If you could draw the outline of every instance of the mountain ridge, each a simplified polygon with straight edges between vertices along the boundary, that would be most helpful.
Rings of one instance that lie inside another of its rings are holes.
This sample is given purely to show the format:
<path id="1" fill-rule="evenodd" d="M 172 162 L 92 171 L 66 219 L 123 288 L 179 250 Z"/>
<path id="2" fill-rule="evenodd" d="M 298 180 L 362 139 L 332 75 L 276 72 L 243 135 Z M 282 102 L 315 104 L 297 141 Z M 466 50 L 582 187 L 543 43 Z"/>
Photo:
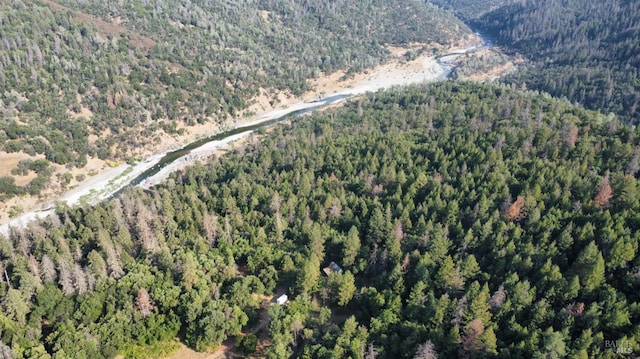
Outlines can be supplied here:
<path id="1" fill-rule="evenodd" d="M 502 80 L 519 85 L 525 84 L 529 88 L 544 91 L 559 97 L 564 96 L 587 107 L 607 113 L 612 112 L 625 122 L 636 124 L 639 120 L 637 108 L 640 103 L 640 90 L 638 68 L 640 64 L 640 32 L 635 21 L 640 15 L 640 3 L 633 1 L 566 1 L 546 0 L 544 1 L 515 3 L 489 13 L 474 22 L 474 26 L 479 26 L 492 35 L 508 51 L 517 52 L 529 59 L 529 64 Z"/>

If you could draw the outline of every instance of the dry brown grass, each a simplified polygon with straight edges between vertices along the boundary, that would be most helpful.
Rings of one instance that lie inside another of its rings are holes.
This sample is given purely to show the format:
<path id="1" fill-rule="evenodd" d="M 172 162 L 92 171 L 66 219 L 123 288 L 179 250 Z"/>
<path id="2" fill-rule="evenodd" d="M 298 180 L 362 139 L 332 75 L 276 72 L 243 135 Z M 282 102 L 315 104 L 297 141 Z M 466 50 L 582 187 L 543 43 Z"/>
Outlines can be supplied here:
<path id="1" fill-rule="evenodd" d="M 99 33 L 106 35 L 113 35 L 115 38 L 125 34 L 129 37 L 132 44 L 137 47 L 148 50 L 156 44 L 154 40 L 150 38 L 142 36 L 129 30 L 117 24 L 121 22 L 118 18 L 113 20 L 117 23 L 110 23 L 103 20 L 83 13 L 79 11 L 70 9 L 51 0 L 43 0 L 43 3 L 50 7 L 53 11 L 71 11 L 82 24 L 94 24 Z"/>
<path id="2" fill-rule="evenodd" d="M 200 353 L 193 350 L 182 343 L 180 343 L 180 349 L 174 354 L 169 358 L 174 359 L 207 359 L 210 354 L 211 353 Z"/>
<path id="3" fill-rule="evenodd" d="M 21 160 L 26 159 L 36 159 L 36 157 L 33 157 L 25 153 L 20 152 L 18 153 L 8 153 L 0 150 L 0 176 L 12 176 L 11 170 L 17 167 L 17 165 Z"/>
<path id="4" fill-rule="evenodd" d="M 12 174 L 11 171 L 16 168 L 20 160 L 29 159 L 34 160 L 44 158 L 44 156 L 42 155 L 31 156 L 25 153 L 20 152 L 18 153 L 7 153 L 0 150 L 0 176 L 9 176 L 14 177 L 16 186 L 24 186 L 28 184 L 31 180 L 37 177 L 37 174 L 34 172 L 30 172 L 24 176 L 17 176 Z"/>

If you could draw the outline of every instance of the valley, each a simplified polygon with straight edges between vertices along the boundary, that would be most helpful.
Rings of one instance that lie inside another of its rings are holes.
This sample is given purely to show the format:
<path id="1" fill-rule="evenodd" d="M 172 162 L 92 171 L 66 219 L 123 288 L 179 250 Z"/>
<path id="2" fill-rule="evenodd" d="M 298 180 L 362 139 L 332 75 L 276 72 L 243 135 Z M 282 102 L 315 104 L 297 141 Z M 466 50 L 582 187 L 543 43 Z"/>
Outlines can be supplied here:
<path id="1" fill-rule="evenodd" d="M 498 0 L 232 0 L 0 0 L 0 358 L 78 359 L 351 358 L 373 359 L 498 358 L 620 358 L 640 354 L 640 131 L 637 122 L 640 2 L 618 0 L 532 1 Z"/>
<path id="2" fill-rule="evenodd" d="M 77 175 L 86 176 L 88 179 L 75 185 L 73 189 L 63 192 L 50 192 L 38 197 L 18 198 L 8 201 L 4 204 L 5 208 L 18 207 L 25 211 L 9 219 L 7 211 L 0 219 L 0 234 L 8 235 L 10 227 L 20 228 L 39 218 L 43 218 L 55 213 L 54 204 L 58 202 L 68 205 L 93 204 L 108 198 L 137 179 L 136 184 L 146 188 L 159 183 L 173 172 L 181 169 L 196 161 L 205 161 L 213 154 L 229 148 L 230 143 L 248 135 L 253 131 L 248 131 L 207 145 L 186 153 L 175 159 L 159 173 L 148 179 L 138 177 L 157 165 L 168 153 L 172 153 L 191 144 L 224 131 L 228 128 L 249 127 L 274 120 L 290 113 L 311 108 L 320 108 L 332 104 L 325 101 L 311 101 L 321 97 L 343 96 L 350 97 L 393 87 L 447 79 L 455 65 L 454 60 L 462 55 L 481 49 L 491 52 L 483 38 L 477 35 L 458 40 L 456 46 L 439 51 L 445 54 L 437 57 L 426 53 L 410 61 L 406 61 L 406 53 L 415 50 L 404 48 L 393 49 L 393 59 L 388 63 L 348 79 L 342 79 L 343 74 L 339 73 L 313 80 L 311 86 L 315 89 L 299 97 L 277 94 L 279 108 L 273 109 L 266 103 L 256 100 L 256 104 L 243 111 L 245 114 L 221 126 L 210 125 L 187 127 L 183 135 L 160 140 L 161 146 L 151 146 L 139 152 L 142 159 L 133 164 L 122 164 L 112 168 L 105 163 L 98 169 L 88 168 L 84 171 L 77 171 Z M 258 111 L 259 115 L 249 115 Z M 174 148 L 167 148 L 169 144 Z"/>

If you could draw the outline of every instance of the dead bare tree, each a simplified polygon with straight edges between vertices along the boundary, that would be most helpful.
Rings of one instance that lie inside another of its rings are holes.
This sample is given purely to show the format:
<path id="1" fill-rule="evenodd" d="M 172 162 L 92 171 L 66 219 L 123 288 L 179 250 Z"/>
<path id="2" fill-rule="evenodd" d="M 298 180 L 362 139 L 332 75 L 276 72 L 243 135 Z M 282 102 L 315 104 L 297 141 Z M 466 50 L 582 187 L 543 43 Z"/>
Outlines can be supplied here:
<path id="1" fill-rule="evenodd" d="M 149 316 L 152 312 L 154 307 L 153 306 L 151 298 L 148 292 L 145 288 L 141 287 L 138 292 L 135 303 L 137 308 L 144 317 Z"/>
<path id="2" fill-rule="evenodd" d="M 499 288 L 493 295 L 490 299 L 488 303 L 491 308 L 494 309 L 500 309 L 503 304 L 506 298 L 506 294 L 503 287 L 502 284 Z"/>
<path id="3" fill-rule="evenodd" d="M 506 216 L 509 220 L 513 221 L 517 221 L 521 220 L 524 216 L 524 212 L 525 202 L 524 198 L 522 196 L 518 196 L 515 202 L 512 203 L 508 208 L 506 212 Z"/>
<path id="4" fill-rule="evenodd" d="M 609 206 L 609 201 L 613 196 L 613 192 L 610 184 L 609 175 L 607 174 L 601 181 L 596 194 L 594 198 L 594 203 L 601 208 L 605 208 Z"/>
<path id="5" fill-rule="evenodd" d="M 88 288 L 85 273 L 83 269 L 80 265 L 76 263 L 73 270 L 74 282 L 74 286 L 78 293 L 82 294 L 83 293 L 87 292 Z"/>
<path id="6" fill-rule="evenodd" d="M 484 333 L 485 327 L 481 319 L 476 318 L 468 324 L 462 337 L 462 357 L 467 358 L 471 356 L 471 353 L 480 350 L 482 346 L 480 336 Z"/>
<path id="7" fill-rule="evenodd" d="M 58 282 L 61 287 L 64 294 L 66 295 L 70 295 L 74 293 L 75 289 L 69 265 L 64 259 L 60 259 L 59 264 L 59 275 Z"/>
<path id="8" fill-rule="evenodd" d="M 428 340 L 424 343 L 419 345 L 417 350 L 414 356 L 414 359 L 437 359 L 437 353 L 435 349 L 435 347 L 431 340 Z"/>
<path id="9" fill-rule="evenodd" d="M 41 272 L 42 278 L 44 282 L 54 282 L 57 277 L 57 273 L 56 268 L 54 263 L 48 255 L 44 254 L 42 257 L 40 264 L 41 268 Z"/>

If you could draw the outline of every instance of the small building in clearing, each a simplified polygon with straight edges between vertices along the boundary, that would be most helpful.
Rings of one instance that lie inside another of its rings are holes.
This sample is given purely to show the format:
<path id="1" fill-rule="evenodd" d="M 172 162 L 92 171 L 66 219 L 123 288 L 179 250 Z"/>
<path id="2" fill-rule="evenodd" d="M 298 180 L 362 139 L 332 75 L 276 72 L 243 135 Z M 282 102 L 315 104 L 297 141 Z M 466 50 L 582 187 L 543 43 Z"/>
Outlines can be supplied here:
<path id="1" fill-rule="evenodd" d="M 328 276 L 335 273 L 339 274 L 342 273 L 342 269 L 339 265 L 332 261 L 327 267 L 323 268 L 323 272 Z"/>
<path id="2" fill-rule="evenodd" d="M 276 303 L 279 305 L 283 305 L 288 302 L 288 296 L 285 294 L 283 294 L 276 299 Z"/>

